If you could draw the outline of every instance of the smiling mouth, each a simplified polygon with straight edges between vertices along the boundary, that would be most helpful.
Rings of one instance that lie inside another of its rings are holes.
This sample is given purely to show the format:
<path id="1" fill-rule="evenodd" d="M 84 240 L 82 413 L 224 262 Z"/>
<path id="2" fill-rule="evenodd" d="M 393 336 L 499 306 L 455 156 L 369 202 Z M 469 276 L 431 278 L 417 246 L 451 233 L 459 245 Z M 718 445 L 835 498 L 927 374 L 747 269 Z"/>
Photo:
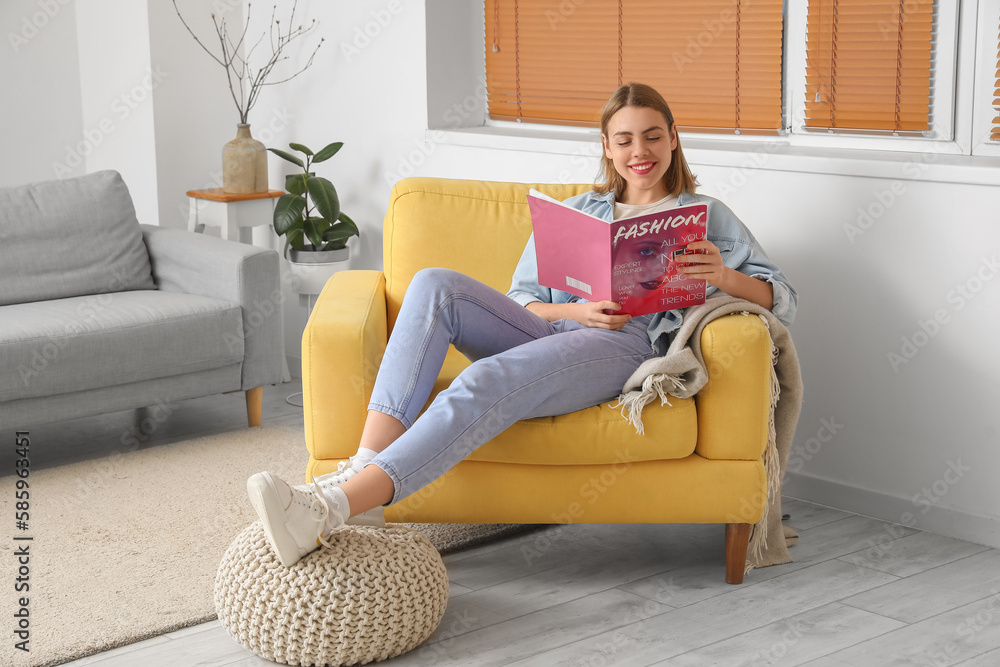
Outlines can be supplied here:
<path id="1" fill-rule="evenodd" d="M 636 173 L 640 174 L 644 174 L 649 172 L 655 166 L 656 162 L 647 162 L 645 163 L 637 163 L 639 164 L 628 165 L 630 169 Z"/>

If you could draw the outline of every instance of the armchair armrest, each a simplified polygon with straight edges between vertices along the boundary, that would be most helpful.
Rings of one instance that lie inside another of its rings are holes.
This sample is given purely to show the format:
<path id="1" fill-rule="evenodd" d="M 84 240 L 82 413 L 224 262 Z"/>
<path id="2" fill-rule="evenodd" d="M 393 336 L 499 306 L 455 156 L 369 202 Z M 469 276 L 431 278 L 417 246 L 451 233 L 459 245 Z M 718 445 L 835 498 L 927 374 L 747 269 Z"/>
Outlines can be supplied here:
<path id="1" fill-rule="evenodd" d="M 158 289 L 215 298 L 240 305 L 242 312 L 242 329 L 226 333 L 226 345 L 234 349 L 243 347 L 242 389 L 246 390 L 280 382 L 282 375 L 282 300 L 278 254 L 274 251 L 181 230 L 141 224 L 145 244 L 149 253 L 153 277 Z"/>
<path id="2" fill-rule="evenodd" d="M 696 452 L 707 459 L 760 460 L 767 442 L 770 406 L 771 340 L 765 324 L 755 315 L 734 314 L 715 319 L 704 328 L 701 338 L 701 348 L 709 376 L 708 383 L 695 395 L 698 423 L 698 438 Z"/>
<path id="3" fill-rule="evenodd" d="M 388 338 L 385 279 L 383 272 L 367 270 L 350 270 L 336 273 L 327 283 L 317 300 L 303 334 L 302 343 L 302 373 L 305 437 L 307 446 L 314 459 L 345 459 L 354 454 L 361 435 L 373 386 Z"/>

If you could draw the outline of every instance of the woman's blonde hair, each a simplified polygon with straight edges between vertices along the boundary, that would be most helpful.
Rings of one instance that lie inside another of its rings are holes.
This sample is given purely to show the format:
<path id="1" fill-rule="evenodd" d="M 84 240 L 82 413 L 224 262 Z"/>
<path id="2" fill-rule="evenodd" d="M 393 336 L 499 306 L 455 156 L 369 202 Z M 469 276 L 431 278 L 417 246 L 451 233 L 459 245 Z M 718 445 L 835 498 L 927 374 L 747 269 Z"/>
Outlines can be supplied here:
<path id="1" fill-rule="evenodd" d="M 668 131 L 674 130 L 674 119 L 666 101 L 653 87 L 639 83 L 629 83 L 618 88 L 604 106 L 601 116 L 601 131 L 603 136 L 608 137 L 608 125 L 614 114 L 624 107 L 648 107 L 660 112 L 667 122 Z M 676 196 L 684 192 L 693 194 L 698 184 L 683 154 L 680 139 L 678 134 L 676 147 L 672 152 L 671 163 L 664 177 L 664 183 L 669 194 Z M 611 158 L 607 157 L 602 141 L 602 165 L 604 182 L 595 186 L 594 191 L 603 194 L 614 191 L 616 201 L 622 199 L 626 186 L 626 180 L 617 171 Z"/>

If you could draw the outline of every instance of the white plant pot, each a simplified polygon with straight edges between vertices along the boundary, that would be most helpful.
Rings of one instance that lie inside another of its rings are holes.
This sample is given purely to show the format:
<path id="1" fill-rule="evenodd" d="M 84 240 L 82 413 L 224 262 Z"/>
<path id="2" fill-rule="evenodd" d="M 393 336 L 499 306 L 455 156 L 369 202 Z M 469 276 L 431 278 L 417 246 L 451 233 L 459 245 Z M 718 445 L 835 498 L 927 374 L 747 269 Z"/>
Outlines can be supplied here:
<path id="1" fill-rule="evenodd" d="M 349 247 L 337 250 L 320 252 L 289 250 L 289 256 L 290 266 L 293 277 L 292 288 L 301 295 L 305 297 L 318 295 L 331 277 L 337 272 L 347 269 L 349 264 Z"/>

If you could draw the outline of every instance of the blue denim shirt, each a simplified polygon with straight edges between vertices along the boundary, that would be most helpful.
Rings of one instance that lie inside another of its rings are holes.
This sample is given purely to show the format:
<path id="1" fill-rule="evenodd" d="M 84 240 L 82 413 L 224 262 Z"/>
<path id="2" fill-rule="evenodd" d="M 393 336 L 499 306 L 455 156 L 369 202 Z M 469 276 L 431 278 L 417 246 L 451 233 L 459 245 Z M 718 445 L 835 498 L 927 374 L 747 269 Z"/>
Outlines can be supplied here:
<path id="1" fill-rule="evenodd" d="M 773 295 L 772 311 L 778 320 L 787 325 L 792 324 L 797 306 L 797 293 L 777 266 L 771 262 L 760 245 L 749 230 L 729 208 L 717 199 L 702 195 L 683 193 L 678 197 L 678 206 L 704 202 L 708 204 L 707 238 L 720 249 L 724 264 L 749 276 L 767 281 L 772 285 Z M 568 303 L 586 300 L 570 293 L 539 286 L 535 246 L 531 235 L 515 270 L 508 296 L 523 306 L 533 302 Z M 651 344 L 661 354 L 666 351 L 672 333 L 677 331 L 681 325 L 686 307 L 658 313 L 652 316 L 647 329 Z M 614 193 L 601 194 L 591 191 L 564 200 L 567 205 L 610 222 L 614 215 Z M 719 288 L 708 286 L 706 295 L 711 294 Z"/>

